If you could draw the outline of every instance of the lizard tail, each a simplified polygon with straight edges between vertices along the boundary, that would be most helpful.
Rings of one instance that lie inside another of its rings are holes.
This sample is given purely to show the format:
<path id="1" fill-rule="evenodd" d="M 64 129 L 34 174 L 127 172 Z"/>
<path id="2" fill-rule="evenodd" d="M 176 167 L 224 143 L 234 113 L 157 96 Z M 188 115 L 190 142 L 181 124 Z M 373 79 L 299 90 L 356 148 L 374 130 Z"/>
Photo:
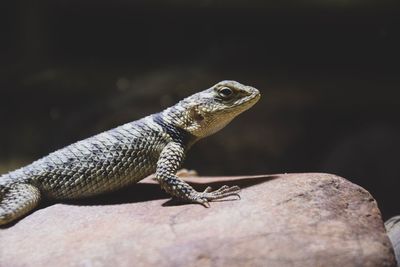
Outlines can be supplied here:
<path id="1" fill-rule="evenodd" d="M 39 189 L 29 184 L 12 184 L 12 185 L 5 187 L 4 186 L 0 187 L 0 226 L 7 224 L 21 217 L 26 214 L 30 211 L 34 209 L 38 204 L 40 199 L 40 193 Z"/>

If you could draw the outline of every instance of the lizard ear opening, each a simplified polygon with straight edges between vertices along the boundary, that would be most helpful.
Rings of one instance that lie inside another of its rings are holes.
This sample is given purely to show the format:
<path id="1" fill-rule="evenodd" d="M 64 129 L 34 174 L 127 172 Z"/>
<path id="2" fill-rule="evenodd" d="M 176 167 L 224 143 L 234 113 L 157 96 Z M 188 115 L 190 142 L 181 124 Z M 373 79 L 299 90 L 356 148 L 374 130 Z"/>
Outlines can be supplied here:
<path id="1" fill-rule="evenodd" d="M 201 137 L 205 134 L 202 131 L 202 126 L 204 123 L 206 118 L 205 117 L 198 108 L 197 106 L 192 106 L 188 111 L 188 118 L 185 123 L 184 129 L 188 131 L 194 135 L 200 137 Z"/>
<path id="2" fill-rule="evenodd" d="M 192 107 L 194 108 L 191 108 L 189 112 L 190 116 L 193 120 L 194 122 L 199 123 L 204 120 L 204 116 L 200 113 L 197 107 Z"/>

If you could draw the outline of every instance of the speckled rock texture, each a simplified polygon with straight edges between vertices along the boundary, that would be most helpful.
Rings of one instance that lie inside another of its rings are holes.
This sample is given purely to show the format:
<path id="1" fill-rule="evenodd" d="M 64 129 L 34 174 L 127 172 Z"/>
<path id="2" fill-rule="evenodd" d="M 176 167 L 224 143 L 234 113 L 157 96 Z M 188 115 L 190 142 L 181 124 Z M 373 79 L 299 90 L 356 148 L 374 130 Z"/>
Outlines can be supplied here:
<path id="1" fill-rule="evenodd" d="M 393 250 L 385 230 L 377 204 L 368 192 L 342 178 L 328 174 L 310 173 L 241 177 L 185 178 L 198 190 L 204 189 L 209 183 L 214 189 L 224 184 L 238 184 L 243 188 L 240 200 L 213 202 L 209 209 L 193 204 L 183 204 L 169 199 L 152 179 L 148 178 L 136 185 L 116 193 L 88 200 L 53 205 L 49 203 L 16 223 L 0 230 L 0 266 L 209 266 L 396 266 Z"/>

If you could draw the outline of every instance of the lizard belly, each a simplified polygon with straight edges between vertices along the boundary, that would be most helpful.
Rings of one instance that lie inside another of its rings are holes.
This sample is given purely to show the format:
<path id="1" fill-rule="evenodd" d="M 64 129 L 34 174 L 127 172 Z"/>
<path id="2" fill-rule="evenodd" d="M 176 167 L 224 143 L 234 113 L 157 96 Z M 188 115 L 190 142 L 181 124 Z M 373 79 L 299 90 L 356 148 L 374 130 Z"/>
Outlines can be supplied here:
<path id="1" fill-rule="evenodd" d="M 127 185 L 135 183 L 151 174 L 155 171 L 158 158 L 162 149 L 168 141 L 156 131 L 147 130 L 139 136 L 123 136 L 121 128 L 117 128 L 116 130 L 103 133 L 92 138 L 81 141 L 64 148 L 53 153 L 33 164 L 32 169 L 38 186 L 46 197 L 54 199 L 72 199 L 86 197 L 117 190 Z M 35 168 L 35 164 L 39 165 L 39 170 Z"/>
<path id="2" fill-rule="evenodd" d="M 134 155 L 129 155 L 119 152 L 117 156 L 109 153 L 105 154 L 95 160 L 87 161 L 81 159 L 77 160 L 73 160 L 68 164 L 46 169 L 37 179 L 42 192 L 49 198 L 56 199 L 70 199 L 81 198 L 114 191 L 126 186 L 137 182 L 154 172 L 156 168 L 157 156 L 153 151 L 142 151 L 139 153 L 130 153 Z"/>
<path id="3" fill-rule="evenodd" d="M 72 199 L 88 197 L 117 190 L 126 186 L 137 182 L 155 172 L 156 164 L 150 164 L 145 166 L 135 165 L 136 161 L 132 161 L 132 163 L 119 164 L 110 164 L 103 168 L 99 168 L 87 169 L 86 173 L 77 172 L 67 173 L 53 178 L 47 175 L 45 183 L 42 184 L 43 191 L 47 198 L 56 199 Z"/>

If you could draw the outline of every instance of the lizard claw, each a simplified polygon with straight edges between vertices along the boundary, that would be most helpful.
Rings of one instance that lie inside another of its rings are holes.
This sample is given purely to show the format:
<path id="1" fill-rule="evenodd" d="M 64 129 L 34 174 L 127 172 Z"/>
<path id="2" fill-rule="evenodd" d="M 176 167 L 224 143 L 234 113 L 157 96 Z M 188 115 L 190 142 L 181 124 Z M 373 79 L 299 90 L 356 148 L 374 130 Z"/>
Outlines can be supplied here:
<path id="1" fill-rule="evenodd" d="M 210 204 L 207 199 L 203 198 L 200 198 L 195 201 L 196 202 L 202 205 L 206 208 L 210 208 L 211 207 Z"/>

